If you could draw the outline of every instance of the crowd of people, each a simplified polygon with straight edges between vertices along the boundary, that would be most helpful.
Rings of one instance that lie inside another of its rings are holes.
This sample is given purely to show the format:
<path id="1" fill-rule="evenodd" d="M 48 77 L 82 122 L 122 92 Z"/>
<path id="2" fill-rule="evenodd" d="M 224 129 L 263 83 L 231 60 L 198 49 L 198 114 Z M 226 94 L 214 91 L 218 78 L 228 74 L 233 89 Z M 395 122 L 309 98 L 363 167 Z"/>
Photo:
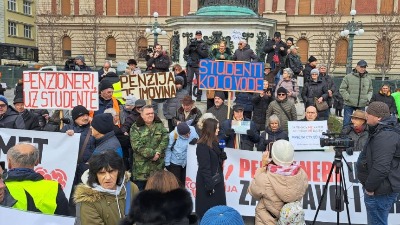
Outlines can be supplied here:
<path id="1" fill-rule="evenodd" d="M 315 56 L 310 56 L 304 70 L 292 37 L 283 43 L 280 32 L 275 32 L 273 39 L 266 41 L 264 49 L 267 56 L 265 65 L 263 90 L 255 93 L 236 92 L 235 105 L 230 109 L 226 103 L 231 97 L 227 92 L 207 90 L 207 110 L 202 112 L 195 104 L 195 99 L 199 101 L 202 93 L 193 86 L 193 79 L 199 76 L 199 61 L 210 57 L 215 60 L 259 61 L 258 57 L 244 39 L 239 41 L 236 51 L 231 50 L 224 41 L 219 43 L 219 47 L 210 51 L 203 40 L 201 31 L 196 31 L 196 38 L 190 41 L 184 52 L 188 63 L 185 71 L 179 63 L 171 66 L 175 75 L 176 97 L 162 100 L 162 111 L 166 124 L 160 119 L 154 106 L 135 96 L 127 96 L 125 104 L 121 104 L 114 95 L 113 83 L 118 82 L 118 77 L 107 60 L 99 73 L 99 111 L 90 111 L 81 105 L 75 106 L 70 113 L 70 118 L 62 118 L 57 110 L 52 114 L 45 110 L 28 110 L 24 108 L 22 82 L 18 83 L 12 106 L 4 96 L 0 94 L 0 127 L 5 128 L 60 132 L 70 135 L 81 133 L 73 193 L 67 197 L 57 182 L 47 181 L 32 169 L 38 164 L 38 151 L 36 147 L 25 143 L 16 144 L 7 153 L 8 170 L 0 184 L 0 204 L 24 210 L 53 214 L 76 216 L 79 224 L 118 224 L 121 219 L 123 224 L 193 224 L 198 220 L 202 224 L 222 224 L 217 222 L 219 218 L 232 219 L 231 224 L 244 224 L 237 211 L 227 206 L 224 183 L 223 164 L 227 157 L 223 147 L 263 152 L 263 166 L 257 171 L 248 192 L 259 201 L 256 210 L 256 224 L 276 224 L 280 219 L 281 209 L 288 203 L 300 201 L 307 188 L 307 175 L 294 159 L 294 151 L 288 136 L 288 121 L 305 121 L 328 120 L 332 106 L 336 105 L 336 115 L 340 116 L 343 107 L 344 117 L 342 133 L 351 137 L 356 144 L 346 152 L 361 151 L 357 167 L 358 178 L 365 188 L 365 200 L 367 207 L 368 221 L 386 221 L 390 204 L 383 210 L 377 209 L 380 203 L 394 203 L 400 191 L 400 139 L 387 137 L 398 137 L 396 116 L 400 103 L 392 95 L 389 85 L 385 84 L 373 95 L 372 82 L 366 70 L 367 61 L 360 60 L 354 70 L 345 76 L 339 88 L 336 87 L 324 64 L 319 64 Z M 196 180 L 196 202 L 194 206 L 197 217 L 192 214 L 193 204 L 185 187 L 188 145 L 196 145 L 198 168 Z M 171 64 L 168 55 L 158 43 L 147 59 L 147 70 L 151 72 L 168 72 Z M 128 59 L 126 74 L 141 74 L 135 59 Z M 248 122 L 248 129 L 242 133 L 233 128 L 233 123 Z M 290 220 L 279 222 L 283 224 L 301 224 L 304 220 L 304 214 Z M 299 119 L 296 107 L 302 101 L 305 109 L 305 117 Z M 83 56 L 78 56 L 75 63 L 83 70 L 87 69 Z"/>

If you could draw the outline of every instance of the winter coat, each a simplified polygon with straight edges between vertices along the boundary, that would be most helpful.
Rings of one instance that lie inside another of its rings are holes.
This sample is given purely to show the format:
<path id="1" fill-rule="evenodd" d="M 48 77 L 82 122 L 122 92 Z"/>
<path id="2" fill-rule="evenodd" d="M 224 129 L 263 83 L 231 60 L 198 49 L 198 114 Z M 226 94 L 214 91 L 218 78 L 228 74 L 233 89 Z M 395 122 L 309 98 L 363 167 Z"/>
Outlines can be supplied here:
<path id="1" fill-rule="evenodd" d="M 164 168 L 164 164 L 165 150 L 168 145 L 168 132 L 159 118 L 155 116 L 152 126 L 147 126 L 144 121 L 142 117 L 138 117 L 136 121 L 132 126 L 130 130 L 130 139 L 133 152 L 134 156 L 132 169 L 133 173 L 132 174 L 133 180 L 139 180 L 144 181 L 148 179 L 152 173 L 153 173 Z M 157 152 L 161 154 L 157 161 L 151 161 Z"/>
<path id="2" fill-rule="evenodd" d="M 383 118 L 375 127 L 370 127 L 369 132 L 369 137 L 367 141 L 366 146 L 360 154 L 356 164 L 357 168 L 357 178 L 363 186 L 368 192 L 374 192 L 374 195 L 381 195 L 400 192 L 400 134 L 393 130 L 393 127 L 399 128 L 395 117 Z"/>
<path id="3" fill-rule="evenodd" d="M 255 225 L 263 225 L 276 224 L 280 214 L 280 211 L 284 204 L 289 202 L 300 201 L 308 188 L 308 180 L 307 175 L 300 165 L 291 165 L 295 168 L 292 170 L 294 175 L 282 175 L 278 172 L 274 172 L 270 168 L 275 165 L 269 164 L 268 169 L 262 168 L 257 170 L 248 190 L 250 195 L 257 200 L 259 200 L 256 207 L 255 218 Z M 277 219 L 274 219 L 272 215 L 276 215 Z"/>
<path id="4" fill-rule="evenodd" d="M 222 53 L 220 52 L 218 47 L 217 47 L 212 50 L 212 59 L 215 60 L 232 60 L 232 53 L 230 49 L 230 48 L 227 47 L 224 53 Z M 225 56 L 223 57 L 225 58 L 221 59 L 221 55 Z"/>
<path id="5" fill-rule="evenodd" d="M 332 91 L 332 95 L 336 95 L 334 94 L 338 92 L 338 91 L 335 84 L 333 79 L 330 75 L 326 74 L 324 74 L 320 73 L 319 76 L 326 85 L 327 89 Z M 333 96 L 331 97 L 330 98 L 328 94 L 328 98 L 327 102 L 330 107 L 332 107 L 333 101 Z"/>
<path id="6" fill-rule="evenodd" d="M 380 90 L 380 92 L 373 94 L 372 98 L 371 98 L 370 102 L 378 101 L 386 103 L 388 105 L 390 112 L 390 113 L 394 114 L 397 113 L 396 105 L 393 96 L 392 97 L 389 92 L 389 95 L 384 95 Z"/>
<path id="7" fill-rule="evenodd" d="M 25 125 L 23 117 L 13 108 L 11 106 L 7 106 L 7 111 L 2 115 L 0 115 L 0 128 L 23 129 L 25 129 Z"/>
<path id="8" fill-rule="evenodd" d="M 328 97 L 328 90 L 325 82 L 323 82 L 321 78 L 318 77 L 317 81 L 310 80 L 309 82 L 305 84 L 301 95 L 305 105 L 305 109 L 309 106 L 315 106 L 315 98 L 318 98 L 322 97 L 323 101 L 327 101 Z"/>
<path id="9" fill-rule="evenodd" d="M 178 109 L 181 105 L 182 104 L 181 101 L 182 101 L 184 97 L 188 95 L 188 91 L 184 89 L 180 89 L 176 91 L 176 95 L 175 97 L 166 99 L 166 100 L 163 105 L 163 112 L 165 119 L 172 119 L 176 117 L 176 114 Z"/>
<path id="10" fill-rule="evenodd" d="M 43 115 L 47 114 L 47 115 L 49 114 L 48 110 L 44 109 L 31 109 L 30 112 L 32 112 L 34 116 L 36 116 L 38 120 L 39 125 L 42 131 L 45 126 L 47 122 L 45 116 Z"/>
<path id="11" fill-rule="evenodd" d="M 23 89 L 23 83 L 17 83 L 16 87 L 15 85 L 14 95 L 15 93 L 15 98 L 23 98 L 24 94 Z"/>
<path id="12" fill-rule="evenodd" d="M 257 147 L 257 151 L 265 151 L 269 144 L 274 142 L 278 140 L 285 140 L 289 141 L 288 133 L 284 131 L 280 128 L 276 131 L 275 132 L 271 131 L 269 127 L 264 131 L 262 132 L 260 136 L 260 140 Z M 269 146 L 272 147 L 272 146 L 273 145 Z"/>
<path id="13" fill-rule="evenodd" d="M 224 183 L 223 166 L 223 158 L 221 158 L 221 154 L 223 154 L 223 150 L 218 147 L 218 143 L 214 143 L 212 149 L 204 143 L 199 143 L 196 148 L 196 152 L 198 165 L 198 169 L 196 177 L 196 186 L 195 205 L 195 209 L 197 216 L 201 219 L 207 210 L 214 206 L 221 205 L 226 205 L 226 199 Z M 212 177 L 218 172 L 221 177 L 221 182 L 215 185 L 212 182 Z M 214 189 L 214 193 L 210 195 L 209 192 L 212 192 Z"/>
<path id="14" fill-rule="evenodd" d="M 134 122 L 136 122 L 137 118 L 141 117 L 140 116 L 140 113 L 136 111 L 135 107 L 126 118 L 125 121 L 121 126 L 121 130 L 123 133 L 128 132 L 129 134 L 130 129 Z"/>
<path id="15" fill-rule="evenodd" d="M 105 134 L 101 138 L 95 139 L 95 148 L 93 152 L 93 155 L 96 155 L 106 151 L 113 150 L 118 153 L 119 157 L 123 157 L 122 150 L 120 143 L 118 139 L 115 135 L 114 131 L 112 131 Z"/>
<path id="16" fill-rule="evenodd" d="M 304 83 L 305 83 L 309 82 L 311 78 L 311 70 L 316 68 L 314 67 L 312 67 L 308 62 L 305 66 L 304 71 L 303 69 Z"/>
<path id="17" fill-rule="evenodd" d="M 215 105 L 207 110 L 207 113 L 212 113 L 216 118 L 219 122 L 220 123 L 221 123 L 226 120 L 226 119 L 231 118 L 232 112 L 232 109 L 230 110 L 231 114 L 229 117 L 228 114 L 228 106 L 227 106 L 224 104 L 217 108 Z"/>
<path id="18" fill-rule="evenodd" d="M 191 46 L 190 43 L 186 46 L 184 50 L 184 54 L 188 56 L 187 60 L 187 64 L 189 67 L 198 68 L 199 68 L 199 63 L 201 58 L 202 59 L 208 58 L 209 53 L 207 44 L 202 40 L 196 40 L 196 46 Z"/>
<path id="19" fill-rule="evenodd" d="M 194 139 L 199 139 L 199 137 L 194 127 L 193 126 L 189 126 L 190 130 L 190 134 L 189 137 L 185 137 L 181 135 L 178 134 L 177 128 L 174 129 L 174 131 L 170 132 L 168 145 L 165 152 L 165 166 L 169 166 L 171 163 L 177 165 L 181 166 L 184 168 L 186 167 L 187 159 L 187 152 L 189 143 Z"/>
<path id="20" fill-rule="evenodd" d="M 344 101 L 340 93 L 337 91 L 333 96 L 334 100 L 333 104 L 333 108 L 337 109 L 338 110 L 342 110 L 344 107 Z"/>
<path id="21" fill-rule="evenodd" d="M 296 121 L 297 119 L 297 115 L 295 106 L 292 102 L 287 100 L 287 98 L 286 98 L 282 101 L 276 100 L 272 101 L 268 107 L 266 115 L 266 120 L 273 114 L 277 115 L 280 121 L 281 127 L 281 129 L 287 132 L 288 130 L 288 126 L 287 128 L 288 121 Z M 283 112 L 282 108 L 286 111 L 286 114 Z M 279 105 L 279 103 L 283 107 L 281 108 Z M 285 115 L 287 114 L 288 114 L 289 118 Z M 267 121 L 266 121 L 266 125 L 269 122 Z"/>
<path id="22" fill-rule="evenodd" d="M 106 77 L 110 71 L 111 72 L 112 72 L 116 74 L 117 73 L 115 69 L 113 68 L 109 68 L 107 73 L 106 71 L 105 73 L 104 68 L 104 67 L 102 68 L 98 71 L 98 80 L 99 82 L 103 80 L 102 79 Z"/>
<path id="23" fill-rule="evenodd" d="M 265 95 L 261 98 L 259 93 L 254 93 L 251 102 L 252 100 L 253 107 L 254 107 L 252 120 L 253 120 L 255 124 L 258 131 L 261 131 L 265 129 L 266 113 L 267 110 L 270 103 L 273 99 L 273 98 L 274 97 Z"/>
<path id="24" fill-rule="evenodd" d="M 116 107 L 119 108 L 119 106 L 114 106 L 114 102 L 113 100 L 117 98 L 113 97 L 111 98 L 113 99 L 107 100 L 106 100 L 101 97 L 99 97 L 99 109 L 96 111 L 94 111 L 94 116 L 97 115 L 104 113 L 105 110 L 109 108 L 113 108 L 115 109 Z M 116 102 L 118 102 L 118 105 L 119 103 L 117 99 Z"/>
<path id="25" fill-rule="evenodd" d="M 26 109 L 21 113 L 20 114 L 24 120 L 25 126 L 25 130 L 41 130 L 41 126 L 40 128 L 38 117 L 34 114 Z"/>
<path id="26" fill-rule="evenodd" d="M 96 224 L 109 225 L 118 225 L 120 220 L 125 217 L 126 197 L 126 185 L 129 179 L 126 179 L 118 195 L 114 195 L 109 193 L 103 192 L 94 188 L 89 187 L 87 184 L 79 184 L 76 188 L 74 194 L 74 201 L 76 204 L 76 213 L 77 217 L 76 221 L 76 225 L 92 225 Z M 131 201 L 139 191 L 136 185 L 132 182 L 130 183 L 131 187 Z M 129 175 L 126 174 L 125 177 L 129 178 Z"/>
<path id="27" fill-rule="evenodd" d="M 345 126 L 342 129 L 341 133 L 349 136 L 354 142 L 354 147 L 351 147 L 351 150 L 355 151 L 360 152 L 362 151 L 368 139 L 369 135 L 368 131 L 368 127 L 365 123 L 364 127 L 364 131 L 357 133 L 354 129 L 354 125 L 352 124 Z"/>
<path id="28" fill-rule="evenodd" d="M 243 106 L 244 107 L 244 111 L 249 112 L 253 111 L 253 105 L 251 101 L 253 96 L 253 94 L 248 92 L 236 92 L 235 98 L 236 97 L 234 102 Z"/>
<path id="29" fill-rule="evenodd" d="M 345 76 L 342 81 L 339 91 L 342 96 L 344 100 L 344 105 L 352 107 L 365 107 L 371 98 L 373 90 L 372 82 L 370 78 L 367 74 L 367 72 L 364 74 L 360 74 L 354 69 L 353 72 Z"/>
<path id="30" fill-rule="evenodd" d="M 296 78 L 303 70 L 303 66 L 299 56 L 296 54 L 297 55 L 292 54 L 288 54 L 286 63 L 286 67 L 292 69 L 293 72 L 295 76 L 294 78 Z"/>
<path id="31" fill-rule="evenodd" d="M 277 43 L 273 39 L 266 42 L 263 49 L 267 55 L 267 59 L 266 62 L 269 63 L 273 62 L 273 57 L 276 53 L 278 55 L 280 63 L 280 67 L 284 67 L 285 64 L 284 59 L 284 58 L 287 54 L 287 45 L 282 40 Z M 274 50 L 273 45 L 276 45 L 276 47 Z M 279 49 L 283 46 L 284 50 Z"/>
<path id="32" fill-rule="evenodd" d="M 252 135 L 242 134 L 240 134 L 240 138 L 239 149 L 244 150 L 248 150 L 252 151 L 254 146 L 254 144 L 258 143 L 260 139 L 258 130 L 257 130 L 254 122 L 247 118 L 246 119 L 245 117 L 243 121 L 250 121 L 250 130 L 252 133 Z M 222 122 L 220 125 L 219 139 L 224 139 L 226 142 L 226 147 L 230 148 L 234 148 L 234 142 L 236 134 L 237 133 L 229 134 L 231 135 L 226 135 L 227 131 L 232 129 L 232 120 L 229 119 Z"/>
<path id="33" fill-rule="evenodd" d="M 91 128 L 89 122 L 87 125 L 79 126 L 75 123 L 71 124 L 65 124 L 61 130 L 59 131 L 63 133 L 64 133 L 69 130 L 73 130 L 75 134 L 76 133 L 80 133 L 79 150 L 82 148 L 88 133 Z M 85 164 L 90 158 L 95 148 L 95 138 L 91 135 L 82 156 L 82 160 Z"/>
<path id="34" fill-rule="evenodd" d="M 258 62 L 259 58 L 258 57 L 250 47 L 251 46 L 247 45 L 242 49 L 237 49 L 234 54 L 232 58 L 235 62 L 236 61 Z"/>
<path id="35" fill-rule="evenodd" d="M 290 92 L 292 92 L 292 95 L 289 97 L 288 95 L 288 99 L 293 103 L 295 103 L 297 101 L 297 97 L 300 93 L 299 92 L 299 88 L 297 84 L 296 80 L 292 79 L 288 80 L 281 79 L 277 84 L 275 88 L 275 99 L 277 96 L 277 91 L 279 87 L 283 87 L 287 90 L 288 94 Z"/>
<path id="36" fill-rule="evenodd" d="M 152 67 L 152 73 L 164 72 L 168 72 L 169 71 L 169 67 L 171 63 L 169 56 L 164 52 L 157 57 L 157 58 L 152 57 L 151 56 L 147 62 L 147 67 Z M 154 65 L 154 66 L 151 65 L 155 64 Z"/>
<path id="37" fill-rule="evenodd" d="M 194 106 L 193 107 L 186 118 L 183 107 L 181 107 L 183 106 L 179 107 L 176 113 L 176 116 L 174 121 L 176 126 L 178 121 L 182 122 L 186 122 L 187 121 L 192 120 L 192 123 L 187 125 L 197 127 L 197 124 L 202 115 L 201 110 Z"/>

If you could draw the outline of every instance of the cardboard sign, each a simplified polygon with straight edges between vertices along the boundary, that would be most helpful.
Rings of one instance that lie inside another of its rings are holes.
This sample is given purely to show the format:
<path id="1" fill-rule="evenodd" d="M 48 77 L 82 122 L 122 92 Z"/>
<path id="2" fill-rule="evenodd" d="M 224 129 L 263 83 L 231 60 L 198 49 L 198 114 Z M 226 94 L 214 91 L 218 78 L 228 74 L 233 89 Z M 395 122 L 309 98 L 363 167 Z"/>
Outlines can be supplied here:
<path id="1" fill-rule="evenodd" d="M 320 146 L 320 138 L 326 137 L 321 134 L 328 130 L 327 121 L 288 121 L 288 133 L 289 139 L 293 146 L 295 150 L 311 150 L 326 149 L 330 147 L 324 147 L 324 148 Z"/>
<path id="2" fill-rule="evenodd" d="M 254 63 L 238 61 L 220 61 L 204 60 L 200 60 L 199 77 L 199 89 L 223 90 L 224 91 L 231 90 L 229 91 L 252 92 L 262 91 L 263 89 L 264 67 L 264 63 Z"/>
<path id="3" fill-rule="evenodd" d="M 6 162 L 6 169 L 7 167 L 7 161 L 6 159 L 8 150 L 16 144 L 20 142 L 27 142 L 36 145 L 40 153 L 40 159 L 39 164 L 35 167 L 35 171 L 43 175 L 45 179 L 58 181 L 62 187 L 67 198 L 69 198 L 72 188 L 76 168 L 79 149 L 80 134 L 76 133 L 72 136 L 68 136 L 66 133 L 52 132 L 10 129 L 2 128 L 0 131 L 0 160 Z"/>
<path id="4" fill-rule="evenodd" d="M 149 73 L 145 74 L 133 75 L 124 75 L 120 76 L 121 89 L 123 98 L 129 95 L 134 95 L 136 98 L 145 100 L 150 99 L 158 99 L 171 98 L 175 97 L 176 93 L 175 82 L 175 75 L 171 72 L 165 72 L 161 73 Z"/>
<path id="5" fill-rule="evenodd" d="M 98 77 L 97 72 L 85 72 L 63 71 L 24 71 L 23 76 L 24 104 L 26 109 L 61 109 L 72 110 L 77 105 L 83 105 L 89 110 L 98 110 L 99 105 L 98 82 Z"/>

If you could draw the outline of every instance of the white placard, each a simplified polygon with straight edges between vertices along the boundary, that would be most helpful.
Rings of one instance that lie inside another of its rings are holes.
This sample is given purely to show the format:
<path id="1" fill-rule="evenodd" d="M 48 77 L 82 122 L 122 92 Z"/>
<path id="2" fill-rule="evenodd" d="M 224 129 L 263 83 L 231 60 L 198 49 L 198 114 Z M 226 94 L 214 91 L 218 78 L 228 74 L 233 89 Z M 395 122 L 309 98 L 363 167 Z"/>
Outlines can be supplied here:
<path id="1" fill-rule="evenodd" d="M 19 210 L 0 206 L 1 224 L 18 225 L 74 225 L 75 221 L 75 217 L 71 217 L 52 215 L 48 215 L 39 213 L 29 212 Z"/>
<path id="2" fill-rule="evenodd" d="M 231 128 L 234 129 L 236 134 L 247 134 L 247 130 L 250 130 L 250 122 L 252 121 L 238 121 L 232 120 Z"/>
<path id="3" fill-rule="evenodd" d="M 328 128 L 326 119 L 323 121 L 288 121 L 288 133 L 289 139 L 293 146 L 295 150 L 309 150 L 328 149 L 328 147 L 324 147 L 324 148 L 320 146 L 320 138 L 323 137 L 322 132 L 326 132 Z"/>

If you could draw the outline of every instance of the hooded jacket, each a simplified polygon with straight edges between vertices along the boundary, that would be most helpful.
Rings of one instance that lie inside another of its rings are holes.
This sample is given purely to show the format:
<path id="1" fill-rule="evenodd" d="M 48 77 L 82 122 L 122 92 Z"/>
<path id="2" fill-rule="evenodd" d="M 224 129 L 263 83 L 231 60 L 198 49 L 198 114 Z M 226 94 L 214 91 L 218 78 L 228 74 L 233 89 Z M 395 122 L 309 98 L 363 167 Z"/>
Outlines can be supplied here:
<path id="1" fill-rule="evenodd" d="M 308 180 L 307 175 L 303 169 L 302 170 L 299 164 L 294 167 L 299 171 L 293 175 L 282 175 L 269 169 L 272 165 L 268 165 L 268 169 L 263 168 L 257 169 L 255 176 L 250 185 L 249 190 L 249 194 L 259 201 L 256 207 L 255 225 L 259 225 L 276 224 L 279 217 L 281 209 L 285 203 L 287 203 L 301 200 L 308 186 Z M 272 213 L 277 219 L 273 219 Z"/>
<path id="2" fill-rule="evenodd" d="M 233 58 L 234 61 L 237 61 L 258 62 L 258 57 L 250 47 L 248 44 L 242 49 L 239 49 L 235 50 L 235 52 L 232 58 Z"/>
<path id="3" fill-rule="evenodd" d="M 23 129 L 25 129 L 25 123 L 23 118 L 15 109 L 10 106 L 7 106 L 7 111 L 2 115 L 0 115 L 0 128 Z"/>
<path id="4" fill-rule="evenodd" d="M 373 90 L 372 82 L 370 78 L 367 73 L 363 74 L 358 73 L 355 69 L 353 72 L 348 74 L 344 77 L 340 86 L 339 91 L 342 96 L 344 100 L 344 105 L 352 107 L 365 107 L 371 98 Z"/>
<path id="5" fill-rule="evenodd" d="M 183 168 L 186 167 L 187 159 L 187 151 L 189 143 L 194 139 L 199 139 L 199 137 L 194 127 L 193 126 L 189 126 L 190 130 L 190 135 L 189 137 L 185 137 L 181 135 L 179 135 L 176 127 L 169 135 L 169 141 L 168 146 L 165 153 L 165 166 L 169 166 L 172 163 L 176 165 L 182 166 Z"/>

